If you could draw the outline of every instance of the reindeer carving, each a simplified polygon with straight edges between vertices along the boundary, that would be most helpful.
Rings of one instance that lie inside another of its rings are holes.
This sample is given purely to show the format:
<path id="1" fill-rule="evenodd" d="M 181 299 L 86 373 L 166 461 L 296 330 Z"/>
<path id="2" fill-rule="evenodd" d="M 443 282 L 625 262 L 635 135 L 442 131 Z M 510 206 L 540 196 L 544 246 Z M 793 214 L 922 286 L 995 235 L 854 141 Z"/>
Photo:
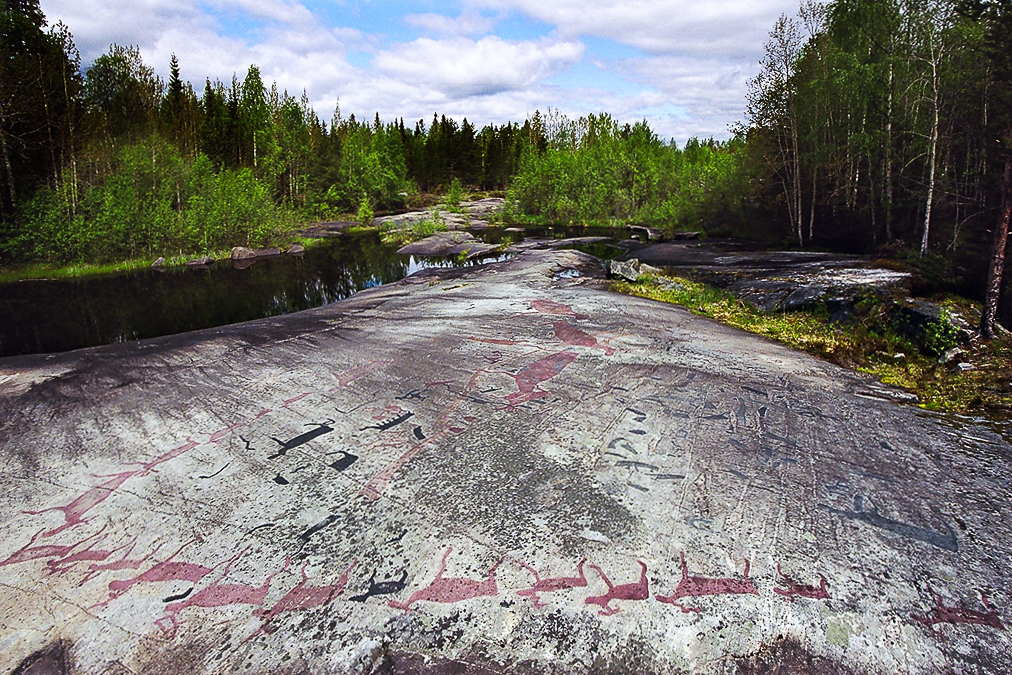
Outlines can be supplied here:
<path id="1" fill-rule="evenodd" d="M 778 574 L 788 583 L 788 588 L 774 588 L 775 592 L 794 602 L 794 596 L 798 596 L 813 599 L 829 599 L 826 578 L 820 573 L 820 584 L 818 587 L 811 585 L 797 583 L 793 579 L 782 572 L 780 564 L 778 562 L 777 567 Z"/>
<path id="2" fill-rule="evenodd" d="M 695 612 L 700 614 L 701 610 L 697 607 L 686 607 L 679 602 L 679 598 L 712 595 L 745 594 L 759 594 L 748 574 L 750 567 L 749 560 L 745 561 L 743 578 L 713 578 L 698 576 L 689 576 L 685 559 L 684 552 L 680 552 L 681 572 L 681 578 L 674 593 L 670 596 L 656 595 L 656 599 L 661 602 L 675 605 L 684 613 Z"/>
<path id="3" fill-rule="evenodd" d="M 638 561 L 641 568 L 640 581 L 615 586 L 600 567 L 591 563 L 590 567 L 596 571 L 607 585 L 609 589 L 608 593 L 598 596 L 587 597 L 584 604 L 597 604 L 602 608 L 598 614 L 604 616 L 610 616 L 620 611 L 619 607 L 611 607 L 610 603 L 614 600 L 643 600 L 649 598 L 648 580 L 646 576 L 647 566 L 643 561 Z"/>
<path id="4" fill-rule="evenodd" d="M 989 603 L 983 591 L 979 592 L 982 603 L 989 611 L 985 612 L 970 609 L 960 606 L 944 606 L 941 595 L 932 590 L 931 594 L 935 597 L 936 605 L 929 615 L 923 617 L 911 613 L 911 618 L 926 626 L 934 635 L 941 636 L 941 632 L 935 628 L 935 624 L 941 623 L 986 625 L 999 630 L 1006 630 L 998 614 L 997 608 Z"/>
<path id="5" fill-rule="evenodd" d="M 539 594 L 551 592 L 578 587 L 584 587 L 588 584 L 583 568 L 587 559 L 583 558 L 577 565 L 577 575 L 573 577 L 555 577 L 542 580 L 536 570 L 526 563 L 520 562 L 519 564 L 532 573 L 535 579 L 535 586 L 517 591 L 517 595 L 529 597 L 536 608 L 547 606 L 539 599 Z"/>
<path id="6" fill-rule="evenodd" d="M 399 609 L 410 610 L 412 604 L 421 601 L 428 601 L 442 603 L 453 603 L 477 597 L 490 596 L 498 596 L 498 589 L 496 579 L 496 571 L 506 557 L 501 558 L 489 570 L 485 579 L 478 580 L 461 577 L 443 578 L 448 558 L 453 549 L 451 545 L 445 552 L 436 576 L 429 585 L 412 593 L 407 602 L 399 602 L 392 600 L 388 602 L 389 606 Z"/>
<path id="7" fill-rule="evenodd" d="M 235 559 L 229 561 L 218 578 L 214 582 L 182 600 L 166 605 L 164 616 L 155 622 L 162 630 L 174 636 L 178 628 L 177 614 L 188 607 L 221 607 L 229 605 L 246 604 L 260 607 L 263 603 L 272 581 L 277 574 L 287 569 L 290 563 L 290 558 L 286 556 L 284 566 L 268 575 L 262 584 L 258 586 L 243 584 L 228 584 L 222 583 Z M 247 547 L 240 555 L 246 553 L 251 547 Z"/>

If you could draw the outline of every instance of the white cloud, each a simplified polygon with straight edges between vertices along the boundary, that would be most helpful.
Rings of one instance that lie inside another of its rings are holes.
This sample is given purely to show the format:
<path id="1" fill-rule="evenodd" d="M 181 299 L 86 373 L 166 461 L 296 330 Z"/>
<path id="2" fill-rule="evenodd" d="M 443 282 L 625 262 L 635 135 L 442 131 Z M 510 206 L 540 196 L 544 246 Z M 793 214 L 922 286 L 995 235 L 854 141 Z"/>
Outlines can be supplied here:
<path id="1" fill-rule="evenodd" d="M 531 86 L 540 80 L 579 60 L 583 53 L 583 46 L 579 42 L 544 39 L 539 41 L 509 42 L 493 35 L 476 41 L 465 38 L 452 38 L 441 40 L 422 38 L 377 54 L 373 60 L 373 65 L 382 72 L 397 79 L 418 83 L 456 97 L 466 98 L 471 96 L 492 94 Z"/>
<path id="2" fill-rule="evenodd" d="M 298 96 L 305 88 L 321 118 L 329 119 L 336 99 L 347 114 L 430 120 L 434 111 L 478 124 L 518 121 L 550 106 L 572 117 L 606 110 L 625 123 L 646 117 L 658 135 L 683 140 L 691 135 L 727 137 L 727 124 L 741 118 L 746 82 L 755 72 L 770 28 L 780 12 L 793 12 L 797 0 L 719 0 L 708 2 L 680 0 L 552 0 L 464 0 L 460 13 L 453 16 L 430 12 L 431 2 L 404 3 L 401 16 L 375 4 L 348 6 L 335 26 L 323 11 L 310 10 L 316 0 L 101 0 L 40 0 L 51 23 L 62 20 L 72 29 L 86 65 L 113 43 L 138 45 L 145 62 L 166 78 L 170 54 L 178 55 L 182 74 L 200 93 L 205 77 L 229 82 L 234 72 L 241 80 L 250 64 L 258 65 L 265 81 Z M 422 38 L 398 42 L 406 25 Z M 579 64 L 590 60 L 599 70 Z M 523 38 L 506 30 L 522 31 Z"/>
<path id="3" fill-rule="evenodd" d="M 581 0 L 468 0 L 469 7 L 518 12 L 552 25 L 564 36 L 594 36 L 607 38 L 653 53 L 739 53 L 760 50 L 765 37 L 777 17 L 783 12 L 792 13 L 797 9 L 797 0 L 711 0 L 704 2 L 697 0 L 603 0 L 596 2 Z"/>
<path id="4" fill-rule="evenodd" d="M 433 34 L 460 36 L 482 34 L 488 33 L 494 26 L 494 21 L 473 10 L 464 12 L 455 18 L 436 13 L 406 14 L 403 21 L 418 29 Z"/>

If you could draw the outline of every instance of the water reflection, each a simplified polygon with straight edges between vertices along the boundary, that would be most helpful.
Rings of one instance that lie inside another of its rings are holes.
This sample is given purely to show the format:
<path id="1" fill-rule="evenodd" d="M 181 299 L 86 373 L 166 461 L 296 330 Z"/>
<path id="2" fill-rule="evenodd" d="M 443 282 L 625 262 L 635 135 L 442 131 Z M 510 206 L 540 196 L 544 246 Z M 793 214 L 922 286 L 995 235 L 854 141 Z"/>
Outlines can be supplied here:
<path id="1" fill-rule="evenodd" d="M 397 255 L 393 249 L 382 244 L 374 232 L 331 239 L 307 250 L 302 256 L 283 256 L 259 260 L 244 270 L 234 269 L 227 261 L 202 269 L 175 268 L 163 271 L 149 270 L 104 277 L 62 281 L 28 281 L 0 286 L 0 356 L 61 351 L 114 342 L 148 338 L 294 312 L 335 302 L 363 289 L 394 282 L 425 267 L 473 264 L 450 259 L 423 259 Z"/>

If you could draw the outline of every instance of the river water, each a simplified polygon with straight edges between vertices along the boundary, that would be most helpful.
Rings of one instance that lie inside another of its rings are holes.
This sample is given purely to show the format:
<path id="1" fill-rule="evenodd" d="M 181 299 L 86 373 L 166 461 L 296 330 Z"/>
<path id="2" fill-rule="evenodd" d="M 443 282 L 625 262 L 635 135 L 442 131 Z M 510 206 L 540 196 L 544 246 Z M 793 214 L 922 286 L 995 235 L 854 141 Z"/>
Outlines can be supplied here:
<path id="1" fill-rule="evenodd" d="M 424 267 L 476 264 L 443 258 L 420 258 L 398 255 L 393 247 L 383 245 L 376 233 L 347 234 L 320 242 L 300 255 L 259 259 L 246 269 L 236 269 L 230 261 L 221 261 L 205 268 L 174 267 L 68 280 L 31 280 L 0 286 L 0 356 L 56 352 L 116 342 L 149 338 L 299 311 L 339 301 L 362 289 L 395 282 Z"/>
<path id="2" fill-rule="evenodd" d="M 452 258 L 403 256 L 396 253 L 396 247 L 383 244 L 377 232 L 347 233 L 320 241 L 300 255 L 258 259 L 245 269 L 236 269 L 230 261 L 219 261 L 208 267 L 153 269 L 68 280 L 32 280 L 0 285 L 0 357 L 65 351 L 97 345 L 156 337 L 295 312 L 332 303 L 363 289 L 395 282 L 423 268 L 472 265 L 504 258 L 503 254 L 476 261 L 462 261 Z M 613 228 L 529 228 L 526 235 L 554 240 L 588 235 L 618 237 L 625 233 Z M 506 236 L 515 241 L 524 239 L 524 234 L 491 228 L 473 233 L 486 242 L 499 244 Z M 598 243 L 581 249 L 601 257 L 609 257 L 621 250 Z"/>

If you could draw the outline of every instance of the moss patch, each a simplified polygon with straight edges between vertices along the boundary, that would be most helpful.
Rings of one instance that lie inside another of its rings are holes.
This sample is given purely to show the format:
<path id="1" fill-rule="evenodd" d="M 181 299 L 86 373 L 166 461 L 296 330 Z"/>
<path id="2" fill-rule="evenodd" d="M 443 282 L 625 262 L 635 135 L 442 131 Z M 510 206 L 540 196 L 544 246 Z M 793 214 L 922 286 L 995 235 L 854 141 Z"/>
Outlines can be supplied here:
<path id="1" fill-rule="evenodd" d="M 775 340 L 845 367 L 871 374 L 885 383 L 901 387 L 918 395 L 923 408 L 968 414 L 983 414 L 1000 419 L 1012 418 L 1012 340 L 1006 337 L 989 342 L 978 340 L 962 347 L 966 352 L 959 360 L 973 364 L 973 370 L 963 372 L 950 365 L 939 364 L 935 354 L 925 353 L 893 329 L 886 306 L 879 298 L 869 297 L 857 303 L 857 316 L 845 323 L 832 322 L 824 306 L 802 311 L 767 313 L 725 291 L 684 278 L 643 276 L 635 283 L 615 281 L 609 286 L 614 291 L 684 306 L 695 313 Z M 941 299 L 941 304 L 971 314 L 980 311 L 968 300 L 950 297 Z"/>

